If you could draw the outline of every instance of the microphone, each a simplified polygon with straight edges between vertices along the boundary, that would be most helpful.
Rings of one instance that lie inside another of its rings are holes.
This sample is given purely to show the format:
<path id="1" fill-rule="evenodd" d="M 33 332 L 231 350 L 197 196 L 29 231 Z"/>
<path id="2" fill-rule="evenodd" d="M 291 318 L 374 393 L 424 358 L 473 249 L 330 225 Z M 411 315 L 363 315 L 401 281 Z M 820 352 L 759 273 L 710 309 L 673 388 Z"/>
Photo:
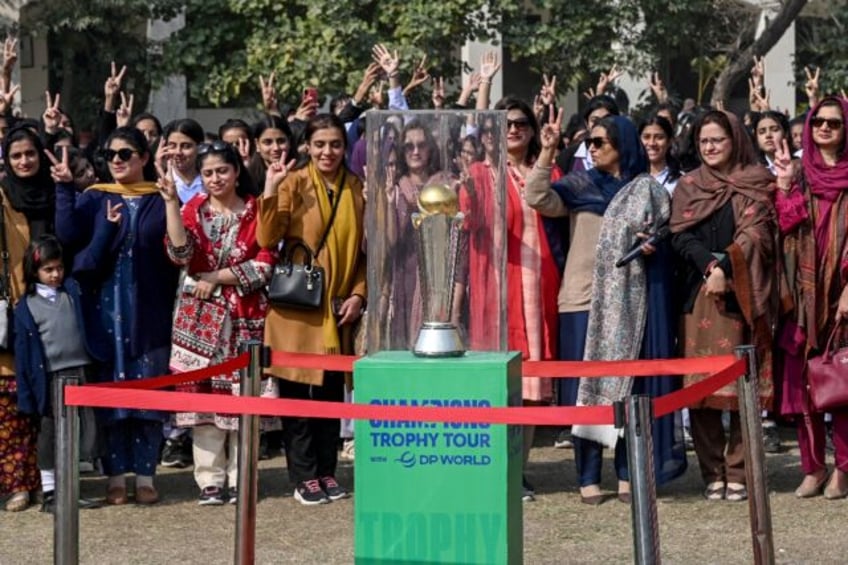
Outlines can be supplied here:
<path id="1" fill-rule="evenodd" d="M 622 267 L 634 260 L 636 258 L 643 255 L 642 245 L 646 244 L 655 245 L 664 239 L 669 235 L 670 231 L 668 226 L 664 225 L 646 239 L 644 240 L 638 240 L 633 246 L 628 253 L 618 260 L 614 265 L 618 268 Z"/>

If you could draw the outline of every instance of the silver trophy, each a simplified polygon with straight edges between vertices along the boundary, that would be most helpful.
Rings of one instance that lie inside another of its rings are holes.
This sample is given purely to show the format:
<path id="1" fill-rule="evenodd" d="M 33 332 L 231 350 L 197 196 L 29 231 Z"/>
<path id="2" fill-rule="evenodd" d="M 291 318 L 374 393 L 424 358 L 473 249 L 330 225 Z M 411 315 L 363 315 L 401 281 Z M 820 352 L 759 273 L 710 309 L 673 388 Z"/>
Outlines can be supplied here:
<path id="1" fill-rule="evenodd" d="M 451 322 L 456 269 L 464 218 L 464 214 L 458 211 L 458 201 L 456 193 L 445 185 L 430 185 L 421 190 L 418 200 L 419 213 L 412 214 L 412 220 L 416 233 L 418 248 L 418 262 L 424 321 L 419 331 L 413 351 L 416 356 L 427 357 L 459 357 L 466 352 L 457 327 Z"/>

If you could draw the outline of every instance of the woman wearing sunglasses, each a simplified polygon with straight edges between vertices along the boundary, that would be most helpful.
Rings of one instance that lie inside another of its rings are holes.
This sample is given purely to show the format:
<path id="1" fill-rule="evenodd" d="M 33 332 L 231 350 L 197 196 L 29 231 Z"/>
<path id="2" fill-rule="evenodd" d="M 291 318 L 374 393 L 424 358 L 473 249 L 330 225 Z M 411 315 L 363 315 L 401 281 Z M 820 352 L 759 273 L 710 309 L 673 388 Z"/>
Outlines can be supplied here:
<path id="1" fill-rule="evenodd" d="M 10 307 L 24 294 L 23 281 L 23 260 L 25 250 L 30 241 L 53 230 L 54 204 L 55 192 L 47 158 L 40 140 L 30 129 L 22 127 L 11 130 L 3 141 L 3 161 L 7 173 L 0 184 L 2 195 L 0 211 L 4 216 L 2 239 L 4 248 L 9 254 L 8 275 L 10 283 L 9 293 Z M 0 496 L 10 495 L 5 504 L 6 511 L 21 511 L 30 505 L 30 493 L 36 490 L 39 484 L 39 472 L 36 462 L 36 430 L 31 419 L 17 410 L 17 393 L 14 358 L 10 350 L 0 353 L 0 438 Z M 0 263 L 0 274 L 7 269 Z"/>
<path id="2" fill-rule="evenodd" d="M 178 297 L 173 331 L 170 369 L 175 372 L 184 372 L 220 364 L 237 356 L 240 344 L 247 340 L 262 340 L 268 303 L 263 290 L 269 279 L 276 253 L 260 247 L 256 240 L 257 206 L 255 198 L 248 191 L 251 182 L 239 156 L 231 145 L 223 140 L 197 146 L 197 165 L 205 190 L 193 198 L 180 210 L 172 164 L 167 172 L 160 169 L 158 185 L 165 205 L 168 228 L 166 242 L 168 256 L 174 264 L 188 270 Z M 175 421 L 179 427 L 193 427 L 193 454 L 195 479 L 200 489 L 199 505 L 219 505 L 225 502 L 225 482 L 230 483 L 226 497 L 230 503 L 236 503 L 237 475 L 238 418 L 232 415 L 191 413 L 178 413 Z M 238 372 L 231 372 L 208 380 L 179 387 L 181 391 L 232 395 L 238 393 Z M 276 383 L 269 378 L 265 387 L 268 394 L 276 396 L 270 386 Z"/>
<path id="3" fill-rule="evenodd" d="M 774 177 L 758 163 L 750 138 L 736 117 L 726 112 L 713 110 L 705 113 L 695 125 L 694 138 L 702 165 L 680 179 L 673 198 L 670 225 L 673 247 L 678 257 L 679 286 L 682 290 L 681 352 L 684 357 L 733 354 L 735 346 L 754 343 L 759 355 L 759 393 L 763 409 L 769 409 L 773 396 L 771 361 L 771 319 L 777 287 L 774 274 L 775 232 L 773 204 Z M 747 499 L 744 460 L 735 382 L 689 407 L 691 433 L 705 487 L 704 495 L 709 500 L 741 501 Z M 705 379 L 705 375 L 684 375 L 684 383 L 688 386 Z M 721 411 L 730 411 L 729 435 L 723 428 Z"/>
<path id="4" fill-rule="evenodd" d="M 846 150 L 845 120 L 848 115 L 848 103 L 842 98 L 826 97 L 810 111 L 803 133 L 803 152 L 800 168 L 793 162 L 786 141 L 775 157 L 778 187 L 776 205 L 783 244 L 784 267 L 795 306 L 782 328 L 779 343 L 785 360 L 782 413 L 796 417 L 802 470 L 805 476 L 795 494 L 802 499 L 822 494 L 829 499 L 840 499 L 848 496 L 848 409 L 831 410 L 835 453 L 835 468 L 829 476 L 825 458 L 825 430 L 824 415 L 813 408 L 806 392 L 806 360 L 813 356 L 821 355 L 832 331 L 848 319 L 848 281 L 844 261 L 848 229 L 845 222 L 848 211 L 848 157 Z"/>
<path id="5" fill-rule="evenodd" d="M 265 248 L 275 248 L 282 241 L 287 249 L 301 242 L 318 253 L 313 262 L 324 269 L 323 295 L 318 309 L 299 309 L 272 305 L 266 318 L 265 341 L 273 350 L 304 353 L 352 354 L 353 350 L 352 325 L 361 315 L 366 294 L 366 266 L 362 245 L 364 237 L 362 183 L 346 166 L 344 160 L 347 142 L 344 124 L 335 115 L 319 114 L 306 123 L 305 133 L 310 159 L 305 165 L 288 174 L 290 163 L 278 162 L 269 167 L 263 195 L 260 201 L 256 240 Z M 289 477 L 295 487 L 294 498 L 303 505 L 318 505 L 350 496 L 335 480 L 340 419 L 283 418 L 283 433 Z M 287 398 L 343 402 L 346 377 L 343 373 L 316 369 L 291 369 L 273 366 L 268 372 L 279 378 L 280 396 Z M 300 252 L 293 260 L 300 260 Z"/>
<path id="6" fill-rule="evenodd" d="M 557 296 L 563 259 L 562 225 L 555 219 L 547 219 L 527 205 L 524 199 L 526 177 L 532 169 L 540 152 L 539 125 L 531 108 L 525 102 L 512 98 L 504 98 L 495 105 L 495 110 L 506 110 L 506 157 L 507 305 L 507 342 L 509 350 L 522 352 L 523 359 L 535 361 L 555 359 L 558 334 Z M 467 168 L 469 178 L 460 193 L 460 205 L 467 215 L 470 234 L 469 281 L 470 319 L 468 328 L 471 348 L 487 348 L 487 343 L 475 344 L 475 336 L 497 335 L 498 331 L 493 325 L 500 315 L 492 310 L 499 305 L 490 298 L 498 293 L 498 281 L 491 274 L 496 270 L 492 263 L 493 247 L 491 225 L 477 220 L 495 217 L 494 188 L 498 171 L 497 154 L 490 150 L 485 161 L 471 162 Z M 552 379 L 526 378 L 522 380 L 522 396 L 526 405 L 549 405 L 553 395 Z M 526 464 L 533 441 L 535 426 L 524 426 L 524 460 Z M 525 477 L 523 483 L 523 500 L 533 500 L 535 491 Z M 548 180 L 560 178 L 559 170 L 554 167 Z"/>
<path id="7" fill-rule="evenodd" d="M 158 195 L 155 169 L 146 138 L 137 128 L 121 127 L 112 132 L 101 151 L 114 182 L 93 185 L 83 193 L 77 193 L 71 181 L 57 185 L 56 214 L 56 231 L 61 243 L 74 255 L 72 272 L 83 288 L 83 307 L 88 339 L 99 358 L 106 359 L 98 379 L 105 382 L 143 379 L 168 373 L 173 308 L 178 272 L 169 260 L 163 242 L 166 230 L 165 203 Z M 166 414 L 149 410 L 105 409 L 99 412 L 104 439 L 104 471 L 109 478 L 106 501 L 110 504 L 124 504 L 128 501 L 126 474 L 135 473 L 135 502 L 141 504 L 153 504 L 160 498 L 153 484 Z"/>

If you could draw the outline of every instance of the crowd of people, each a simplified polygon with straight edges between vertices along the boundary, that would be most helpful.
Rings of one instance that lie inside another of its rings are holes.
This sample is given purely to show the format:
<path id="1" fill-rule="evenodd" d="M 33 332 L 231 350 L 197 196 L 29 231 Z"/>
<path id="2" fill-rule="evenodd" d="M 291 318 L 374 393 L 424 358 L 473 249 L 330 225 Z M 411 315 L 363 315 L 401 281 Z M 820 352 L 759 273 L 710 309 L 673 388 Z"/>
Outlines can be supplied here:
<path id="1" fill-rule="evenodd" d="M 832 473 L 825 462 L 826 417 L 812 406 L 807 392 L 806 361 L 823 350 L 828 337 L 848 314 L 846 258 L 848 161 L 845 151 L 846 99 L 818 94 L 816 73 L 807 84 L 811 108 L 794 120 L 768 107 L 761 60 L 754 61 L 750 110 L 741 119 L 722 108 L 674 107 L 657 75 L 650 82 L 657 105 L 638 122 L 622 113 L 608 92 L 619 72 L 604 73 L 580 112 L 567 119 L 557 104 L 556 78 L 546 76 L 534 101 L 505 97 L 492 107 L 506 113 L 504 130 L 489 114 L 491 82 L 501 68 L 496 54 L 487 53 L 451 105 L 442 79 L 432 79 L 433 108 L 466 111 L 449 144 L 424 116 L 408 114 L 408 94 L 431 80 L 423 60 L 404 87 L 398 54 L 379 44 L 355 94 L 335 97 L 324 114 L 316 89 L 307 88 L 296 107 L 277 104 L 273 74 L 260 82 L 264 114 L 253 124 L 230 118 L 213 134 L 188 117 L 165 124 L 149 113 L 132 114 L 132 97 L 121 90 L 127 69 L 113 66 L 104 84 L 104 104 L 94 140 L 81 147 L 72 119 L 49 92 L 41 120 L 14 115 L 11 73 L 16 58 L 14 42 L 6 40 L 0 101 L 3 168 L 0 223 L 2 298 L 13 312 L 0 358 L 0 490 L 8 511 L 24 510 L 37 499 L 50 511 L 54 500 L 52 380 L 67 374 L 88 382 L 131 381 L 215 365 L 237 356 L 240 342 L 259 338 L 275 350 L 311 353 L 361 353 L 366 301 L 365 202 L 374 200 L 389 206 L 386 237 L 398 276 L 375 312 L 391 321 L 390 347 L 408 349 L 421 322 L 419 310 L 405 307 L 421 298 L 410 217 L 423 187 L 447 183 L 468 215 L 469 244 L 457 280 L 471 347 L 489 316 L 494 281 L 483 276 L 497 245 L 506 258 L 506 346 L 529 360 L 655 359 L 732 353 L 735 346 L 754 343 L 758 352 L 760 405 L 769 416 L 796 420 L 803 475 L 796 496 L 848 497 L 848 415 L 836 409 L 831 416 L 835 463 Z M 201 506 L 237 501 L 237 419 L 234 415 L 105 409 L 83 412 L 81 456 L 98 462 L 107 479 L 106 504 L 155 504 L 160 498 L 154 482 L 157 464 L 193 464 Z M 708 500 L 742 501 L 748 498 L 736 390 L 730 385 L 689 407 L 688 424 Z M 339 419 L 283 418 L 281 437 L 295 500 L 316 506 L 350 496 L 335 477 L 343 431 Z M 634 379 L 522 379 L 525 404 L 607 405 L 633 392 L 659 396 L 705 377 L 687 375 Z M 609 498 L 600 487 L 603 448 L 613 448 L 618 500 L 631 501 L 625 442 L 611 426 L 576 426 L 571 430 L 581 502 L 597 506 Z M 272 367 L 262 382 L 262 396 L 337 401 L 351 397 L 352 376 L 334 371 Z M 270 299 L 267 290 L 277 262 L 303 255 L 324 277 L 320 305 L 309 309 Z M 654 454 L 657 483 L 672 481 L 688 468 L 680 413 L 654 421 Z M 388 107 L 400 118 L 378 138 L 381 170 L 368 170 L 367 110 Z M 182 391 L 238 395 L 238 372 L 178 387 Z M 478 226 L 490 221 L 497 186 L 505 186 L 503 240 L 484 238 Z M 642 256 L 620 268 L 615 261 L 641 242 Z M 524 436 L 525 467 L 535 428 L 526 426 Z M 533 500 L 533 486 L 524 478 L 524 500 Z M 178 445 L 190 445 L 190 453 L 174 454 Z M 388 81 L 388 104 L 384 104 L 382 81 Z"/>

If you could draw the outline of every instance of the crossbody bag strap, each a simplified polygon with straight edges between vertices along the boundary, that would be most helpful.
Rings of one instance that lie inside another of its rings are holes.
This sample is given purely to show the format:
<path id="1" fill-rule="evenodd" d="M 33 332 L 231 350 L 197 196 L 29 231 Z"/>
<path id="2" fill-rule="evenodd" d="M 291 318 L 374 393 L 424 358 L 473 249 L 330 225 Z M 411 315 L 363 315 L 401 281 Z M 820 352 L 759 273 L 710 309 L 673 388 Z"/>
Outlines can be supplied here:
<path id="1" fill-rule="evenodd" d="M 338 192 L 336 196 L 328 223 L 321 240 L 312 257 L 316 259 L 326 242 L 328 236 L 333 224 L 340 201 L 342 197 L 342 193 L 346 179 L 346 170 L 344 170 Z"/>
<path id="2" fill-rule="evenodd" d="M 2 258 L 2 288 L 0 288 L 0 299 L 5 299 L 11 303 L 10 273 L 9 266 L 9 256 L 6 232 L 5 217 L 5 206 L 6 200 L 0 188 L 0 258 Z"/>

